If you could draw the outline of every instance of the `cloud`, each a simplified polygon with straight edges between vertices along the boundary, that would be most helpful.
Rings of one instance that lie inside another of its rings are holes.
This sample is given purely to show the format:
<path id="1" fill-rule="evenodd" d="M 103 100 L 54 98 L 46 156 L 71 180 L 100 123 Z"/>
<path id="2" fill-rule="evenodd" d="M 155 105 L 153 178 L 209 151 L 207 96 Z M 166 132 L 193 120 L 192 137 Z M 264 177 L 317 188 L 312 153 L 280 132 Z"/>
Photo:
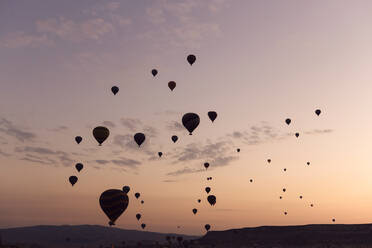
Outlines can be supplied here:
<path id="1" fill-rule="evenodd" d="M 19 141 L 24 142 L 28 141 L 32 141 L 36 138 L 36 134 L 33 133 L 28 131 L 23 130 L 20 128 L 16 126 L 10 121 L 4 118 L 1 118 L 0 121 L 0 132 L 1 132 L 11 137 L 15 138 Z"/>
<path id="2" fill-rule="evenodd" d="M 273 140 L 278 140 L 283 138 L 288 135 L 281 133 L 280 132 L 263 121 L 260 125 L 255 125 L 251 126 L 248 130 L 240 131 L 234 131 L 234 132 L 227 135 L 229 137 L 233 138 L 234 140 L 238 140 L 243 142 L 244 144 L 251 145 L 256 145 Z"/>
<path id="3" fill-rule="evenodd" d="M 137 168 L 137 165 L 141 165 L 141 162 L 140 162 L 136 160 L 125 158 L 121 158 L 116 160 L 111 160 L 112 163 L 119 166 L 123 167 L 127 167 L 135 169 Z"/>
<path id="4" fill-rule="evenodd" d="M 196 173 L 204 171 L 203 169 L 194 169 L 187 167 L 182 168 L 184 169 L 175 170 L 177 171 L 170 172 L 165 175 L 170 176 L 177 176 L 185 174 L 189 174 Z"/>
<path id="5" fill-rule="evenodd" d="M 313 129 L 315 130 L 307 131 L 306 130 L 305 134 L 311 134 L 309 135 L 314 134 L 326 134 L 331 133 L 335 130 L 331 129 Z"/>
<path id="6" fill-rule="evenodd" d="M 40 34 L 28 34 L 24 32 L 20 31 L 10 33 L 2 37 L 0 37 L 0 46 L 3 46 L 9 48 L 33 47 L 48 46 L 52 45 L 55 43 L 53 41 L 48 38 L 46 34 L 38 35 Z"/>
<path id="7" fill-rule="evenodd" d="M 122 148 L 130 148 L 135 149 L 133 148 L 139 147 L 135 143 L 132 135 L 126 134 L 128 135 L 116 135 L 115 134 L 113 143 L 116 145 L 120 146 Z"/>
<path id="8" fill-rule="evenodd" d="M 166 127 L 168 130 L 176 132 L 184 131 L 185 129 L 181 123 L 176 121 L 171 121 L 170 123 L 169 121 Z"/>
<path id="9" fill-rule="evenodd" d="M 9 157 L 12 155 L 1 150 L 0 151 L 0 155 L 5 157 Z"/>
<path id="10" fill-rule="evenodd" d="M 110 163 L 110 161 L 106 160 L 95 160 L 96 163 L 103 165 Z"/>
<path id="11" fill-rule="evenodd" d="M 174 180 L 166 179 L 168 180 L 164 180 L 161 182 L 167 183 L 171 183 L 178 182 L 178 180 Z"/>
<path id="12" fill-rule="evenodd" d="M 106 121 L 102 122 L 103 125 L 109 127 L 109 128 L 113 128 L 116 127 L 115 123 L 114 123 L 110 121 Z"/>
<path id="13" fill-rule="evenodd" d="M 142 126 L 142 124 L 141 120 L 132 118 L 121 118 L 121 120 L 120 121 L 123 126 L 127 128 L 131 131 L 134 132 L 139 129 L 138 126 Z"/>
<path id="14" fill-rule="evenodd" d="M 50 131 L 57 132 L 64 131 L 68 130 L 68 127 L 66 126 L 60 126 L 58 127 L 53 129 L 49 129 Z"/>
<path id="15" fill-rule="evenodd" d="M 60 163 L 65 166 L 70 166 L 74 164 L 74 160 L 69 156 L 71 155 L 67 153 L 62 151 L 55 151 L 51 149 L 42 147 L 35 147 L 25 146 L 23 147 L 16 147 L 15 150 L 16 153 L 28 153 L 26 158 L 28 158 L 27 161 L 35 160 L 44 161 L 44 164 L 52 164 L 54 165 L 59 164 L 54 160 L 49 157 L 52 157 L 57 160 L 59 160 Z M 40 156 L 38 156 L 34 154 L 38 154 Z"/>

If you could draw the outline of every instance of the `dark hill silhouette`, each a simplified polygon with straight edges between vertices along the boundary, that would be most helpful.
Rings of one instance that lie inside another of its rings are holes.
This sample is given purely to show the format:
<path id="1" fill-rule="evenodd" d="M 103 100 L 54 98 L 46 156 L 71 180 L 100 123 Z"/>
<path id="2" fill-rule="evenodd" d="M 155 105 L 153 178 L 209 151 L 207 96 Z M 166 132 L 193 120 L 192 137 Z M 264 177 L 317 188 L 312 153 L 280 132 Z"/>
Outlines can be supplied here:
<path id="1" fill-rule="evenodd" d="M 197 241 L 202 245 L 208 245 L 215 244 L 215 247 L 223 247 L 227 248 L 234 247 L 258 247 L 262 248 L 271 247 L 319 247 L 329 248 L 334 247 L 372 247 L 372 224 L 351 224 L 347 225 L 337 224 L 328 224 L 324 225 L 285 226 L 265 226 L 253 228 L 234 229 L 223 231 L 211 231 Z"/>
<path id="2" fill-rule="evenodd" d="M 185 239 L 194 239 L 198 237 L 194 236 L 190 236 L 174 234 L 169 234 L 132 230 L 127 230 L 118 228 L 95 225 L 63 225 L 61 226 L 39 226 L 23 227 L 4 229 L 0 229 L 0 233 L 4 244 L 38 244 L 43 247 L 54 248 L 58 248 L 67 247 L 72 248 L 79 247 L 98 247 L 102 244 L 104 248 L 110 244 L 121 244 L 124 240 L 127 244 L 132 243 L 136 243 L 139 241 L 146 243 L 153 243 L 153 241 L 165 242 L 167 236 L 181 236 Z"/>

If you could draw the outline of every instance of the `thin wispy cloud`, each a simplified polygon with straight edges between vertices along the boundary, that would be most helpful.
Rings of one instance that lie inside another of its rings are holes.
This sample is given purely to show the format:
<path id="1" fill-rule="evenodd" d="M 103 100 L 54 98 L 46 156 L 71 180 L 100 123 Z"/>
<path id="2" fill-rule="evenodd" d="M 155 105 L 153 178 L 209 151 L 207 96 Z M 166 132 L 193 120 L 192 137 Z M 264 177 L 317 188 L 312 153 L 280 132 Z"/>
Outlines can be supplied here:
<path id="1" fill-rule="evenodd" d="M 35 137 L 36 139 L 36 134 L 32 132 L 24 130 L 18 126 L 15 125 L 10 121 L 4 118 L 1 118 L 0 121 L 0 133 L 2 133 L 10 137 L 12 137 L 19 141 L 23 142 L 30 141 L 34 141 Z"/>

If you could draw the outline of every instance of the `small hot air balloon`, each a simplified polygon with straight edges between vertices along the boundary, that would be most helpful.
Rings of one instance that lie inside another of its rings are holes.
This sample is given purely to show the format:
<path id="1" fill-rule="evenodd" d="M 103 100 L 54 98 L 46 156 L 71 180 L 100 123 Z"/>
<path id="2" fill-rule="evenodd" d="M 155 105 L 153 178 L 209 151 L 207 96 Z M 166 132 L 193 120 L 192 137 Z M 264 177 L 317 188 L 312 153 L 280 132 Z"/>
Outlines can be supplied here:
<path id="1" fill-rule="evenodd" d="M 335 222 L 335 219 L 333 217 L 332 222 Z"/>
<path id="2" fill-rule="evenodd" d="M 138 199 L 140 197 L 140 193 L 136 192 L 138 193 L 135 193 L 135 197 Z"/>
<path id="3" fill-rule="evenodd" d="M 213 124 L 214 121 L 217 117 L 217 113 L 214 111 L 209 111 L 208 114 L 209 119 L 212 121 Z"/>
<path id="4" fill-rule="evenodd" d="M 208 195 L 211 189 L 210 187 L 206 187 L 205 190 L 207 193 Z"/>
<path id="5" fill-rule="evenodd" d="M 286 190 L 287 189 L 283 188 L 283 192 L 286 192 Z"/>
<path id="6" fill-rule="evenodd" d="M 79 173 L 83 168 L 83 164 L 81 163 L 77 163 L 75 166 L 75 167 Z"/>
<path id="7" fill-rule="evenodd" d="M 76 143 L 79 144 L 81 143 L 82 139 L 82 137 L 80 136 L 76 136 L 75 139 Z"/>
<path id="8" fill-rule="evenodd" d="M 198 203 L 202 202 L 201 201 L 201 199 L 198 199 Z"/>
<path id="9" fill-rule="evenodd" d="M 185 113 L 182 119 L 183 126 L 188 130 L 190 135 L 192 135 L 192 133 L 198 126 L 200 122 L 200 119 L 198 115 L 194 113 Z"/>
<path id="10" fill-rule="evenodd" d="M 278 197 L 281 199 L 282 199 L 282 196 Z"/>
<path id="11" fill-rule="evenodd" d="M 285 215 L 287 215 L 287 212 L 284 212 Z"/>
<path id="12" fill-rule="evenodd" d="M 99 126 L 93 129 L 93 135 L 95 139 L 96 139 L 100 146 L 101 146 L 103 142 L 107 139 L 110 133 L 108 128 L 101 126 Z"/>
<path id="13" fill-rule="evenodd" d="M 291 122 L 291 119 L 287 118 L 285 121 L 288 126 Z"/>
<path id="14" fill-rule="evenodd" d="M 286 168 L 282 169 L 285 171 L 286 171 Z"/>
<path id="15" fill-rule="evenodd" d="M 124 186 L 123 188 L 123 192 L 127 193 L 125 194 L 129 193 L 130 189 L 130 187 L 128 186 Z"/>
<path id="16" fill-rule="evenodd" d="M 138 213 L 137 215 L 136 213 L 136 219 L 139 220 L 140 220 L 141 216 L 142 215 Z"/>
<path id="17" fill-rule="evenodd" d="M 119 88 L 117 86 L 113 86 L 111 89 L 112 93 L 115 95 L 119 92 Z"/>
<path id="18" fill-rule="evenodd" d="M 240 152 L 240 148 L 237 148 L 237 152 L 239 153 Z"/>
<path id="19" fill-rule="evenodd" d="M 110 221 L 110 225 L 114 225 L 116 220 L 120 217 L 120 216 L 127 208 L 129 201 L 127 194 L 120 190 L 114 189 L 110 189 L 105 191 L 100 195 L 99 201 L 101 208 L 106 215 L 109 219 Z"/>
<path id="20" fill-rule="evenodd" d="M 313 207 L 315 205 L 311 204 L 310 203 L 310 207 Z"/>
<path id="21" fill-rule="evenodd" d="M 207 198 L 207 199 L 211 206 L 214 206 L 216 203 L 216 197 L 213 195 L 209 195 Z"/>
<path id="22" fill-rule="evenodd" d="M 176 86 L 176 82 L 172 81 L 171 80 L 168 84 L 168 88 L 169 87 L 172 92 Z"/>
<path id="23" fill-rule="evenodd" d="M 141 204 L 144 204 L 144 200 L 141 200 Z"/>
<path id="24" fill-rule="evenodd" d="M 208 224 L 206 224 L 205 227 L 206 231 L 209 231 L 211 226 Z"/>
<path id="25" fill-rule="evenodd" d="M 190 65 L 192 66 L 192 65 L 196 60 L 196 56 L 192 54 L 191 54 L 187 56 L 187 60 Z"/>
<path id="26" fill-rule="evenodd" d="M 271 159 L 267 159 L 267 162 L 270 163 L 271 163 Z"/>
<path id="27" fill-rule="evenodd" d="M 142 229 L 145 229 L 146 225 L 147 224 L 142 223 L 141 225 Z"/>
<path id="28" fill-rule="evenodd" d="M 316 109 L 318 110 L 315 110 L 316 115 L 319 116 L 321 114 L 321 110 L 320 109 Z"/>
<path id="29" fill-rule="evenodd" d="M 209 164 L 210 163 L 206 162 L 205 161 L 204 166 L 207 170 L 209 166 Z"/>
<path id="30" fill-rule="evenodd" d="M 304 196 L 299 196 L 300 199 L 304 198 L 302 197 Z"/>
<path id="31" fill-rule="evenodd" d="M 141 145 L 145 140 L 145 135 L 142 133 L 137 133 L 134 135 L 134 139 L 138 146 L 140 147 Z"/>
<path id="32" fill-rule="evenodd" d="M 151 72 L 154 77 L 158 74 L 158 71 L 156 69 L 152 69 L 152 71 Z"/>
<path id="33" fill-rule="evenodd" d="M 179 138 L 175 135 L 174 134 L 171 138 L 171 139 L 175 144 L 176 142 L 178 139 Z"/>
<path id="34" fill-rule="evenodd" d="M 310 162 L 307 162 L 307 165 L 310 165 Z"/>
<path id="35" fill-rule="evenodd" d="M 298 139 L 299 136 L 299 133 L 297 133 L 299 132 L 295 133 L 295 135 Z"/>
<path id="36" fill-rule="evenodd" d="M 163 153 L 162 152 L 158 152 L 158 156 L 161 157 L 162 157 Z"/>
<path id="37" fill-rule="evenodd" d="M 193 210 L 192 208 L 192 212 L 194 213 L 194 216 L 197 212 L 197 209 L 195 208 Z"/>
<path id="38" fill-rule="evenodd" d="M 70 176 L 69 178 L 69 182 L 70 182 L 73 187 L 74 185 L 78 180 L 79 179 L 75 176 Z"/>
<path id="39" fill-rule="evenodd" d="M 253 179 L 250 179 L 251 184 L 253 181 Z"/>

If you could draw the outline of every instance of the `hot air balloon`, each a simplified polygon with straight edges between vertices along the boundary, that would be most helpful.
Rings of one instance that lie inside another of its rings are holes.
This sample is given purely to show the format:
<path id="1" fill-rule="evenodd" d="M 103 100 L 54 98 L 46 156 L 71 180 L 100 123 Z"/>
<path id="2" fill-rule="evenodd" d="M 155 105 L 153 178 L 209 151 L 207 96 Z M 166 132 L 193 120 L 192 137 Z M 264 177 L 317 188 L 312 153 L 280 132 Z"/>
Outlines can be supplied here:
<path id="1" fill-rule="evenodd" d="M 271 163 L 271 159 L 267 159 L 267 162 L 270 163 Z"/>
<path id="2" fill-rule="evenodd" d="M 119 92 L 119 88 L 117 86 L 113 86 L 111 89 L 112 93 L 115 95 Z"/>
<path id="3" fill-rule="evenodd" d="M 216 203 L 216 197 L 213 195 L 209 195 L 207 198 L 207 199 L 211 206 L 215 205 Z"/>
<path id="4" fill-rule="evenodd" d="M 187 60 L 190 65 L 192 66 L 192 65 L 196 60 L 196 56 L 192 54 L 191 54 L 187 56 Z"/>
<path id="5" fill-rule="evenodd" d="M 307 165 L 310 165 L 310 162 L 307 162 Z"/>
<path id="6" fill-rule="evenodd" d="M 298 198 L 302 199 L 304 197 L 301 196 Z"/>
<path id="7" fill-rule="evenodd" d="M 93 135 L 95 139 L 96 139 L 100 146 L 101 146 L 103 142 L 107 139 L 110 133 L 108 128 L 101 126 L 99 126 L 93 129 Z"/>
<path id="8" fill-rule="evenodd" d="M 208 195 L 211 189 L 210 187 L 206 187 L 205 190 L 207 193 Z"/>
<path id="9" fill-rule="evenodd" d="M 251 184 L 253 181 L 253 179 L 250 179 Z"/>
<path id="10" fill-rule="evenodd" d="M 283 188 L 283 192 L 286 192 L 286 190 L 287 189 Z"/>
<path id="11" fill-rule="evenodd" d="M 83 164 L 81 163 L 77 163 L 75 166 L 75 167 L 79 173 L 83 168 Z"/>
<path id="12" fill-rule="evenodd" d="M 320 109 L 316 109 L 318 110 L 315 110 L 316 115 L 319 116 L 321 114 L 321 110 Z"/>
<path id="13" fill-rule="evenodd" d="M 168 84 L 168 88 L 169 87 L 172 92 L 176 86 L 176 82 L 172 81 L 171 80 Z"/>
<path id="14" fill-rule="evenodd" d="M 192 212 L 194 213 L 194 216 L 197 212 L 197 209 L 195 208 L 193 210 L 192 208 Z"/>
<path id="15" fill-rule="evenodd" d="M 284 212 L 285 215 L 287 215 L 287 212 Z"/>
<path id="16" fill-rule="evenodd" d="M 287 118 L 285 121 L 288 126 L 291 122 L 291 119 Z"/>
<path id="17" fill-rule="evenodd" d="M 175 144 L 176 142 L 178 139 L 179 138 L 175 135 L 174 134 L 171 138 L 171 139 Z"/>
<path id="18" fill-rule="evenodd" d="M 204 166 L 207 170 L 209 166 L 209 164 L 210 163 L 206 162 L 205 161 Z"/>
<path id="19" fill-rule="evenodd" d="M 208 224 L 206 224 L 205 227 L 206 231 L 209 231 L 211 226 Z"/>
<path id="20" fill-rule="evenodd" d="M 130 187 L 128 186 L 124 186 L 123 188 L 123 192 L 127 193 L 125 194 L 129 193 L 130 189 Z"/>
<path id="21" fill-rule="evenodd" d="M 79 179 L 75 176 L 70 176 L 69 178 L 69 182 L 70 182 L 73 187 L 74 185 L 78 180 Z"/>
<path id="22" fill-rule="evenodd" d="M 142 133 L 137 133 L 134 135 L 134 139 L 138 146 L 140 147 L 141 145 L 145 140 L 145 135 Z"/>
<path id="23" fill-rule="evenodd" d="M 335 219 L 332 219 L 332 222 L 335 222 Z"/>
<path id="24" fill-rule="evenodd" d="M 144 200 L 141 200 L 141 204 L 144 204 Z"/>
<path id="25" fill-rule="evenodd" d="M 185 113 L 182 119 L 183 126 L 188 130 L 190 135 L 192 135 L 192 132 L 196 129 L 200 122 L 200 119 L 198 115 L 194 113 Z"/>
<path id="26" fill-rule="evenodd" d="M 282 169 L 285 171 L 286 171 L 286 168 Z"/>
<path id="27" fill-rule="evenodd" d="M 310 204 L 311 207 L 313 207 L 313 204 Z"/>
<path id="28" fill-rule="evenodd" d="M 136 219 L 139 220 L 140 220 L 141 216 L 142 215 L 138 213 L 137 215 L 136 213 Z"/>
<path id="29" fill-rule="evenodd" d="M 209 119 L 213 122 L 214 122 L 214 121 L 217 117 L 217 113 L 214 111 L 209 111 L 208 114 Z"/>
<path id="30" fill-rule="evenodd" d="M 156 69 L 152 69 L 152 71 L 151 72 L 154 77 L 158 74 L 158 71 Z"/>
<path id="31" fill-rule="evenodd" d="M 135 193 L 135 197 L 138 199 L 140 197 L 140 193 L 136 192 L 138 193 Z"/>
<path id="32" fill-rule="evenodd" d="M 298 139 L 299 136 L 299 133 L 297 133 L 299 132 L 295 133 L 295 135 Z"/>
<path id="33" fill-rule="evenodd" d="M 81 143 L 82 139 L 82 137 L 80 136 L 76 136 L 75 139 L 76 143 L 79 144 Z"/>
<path id="34" fill-rule="evenodd" d="M 158 156 L 161 157 L 162 157 L 163 153 L 162 152 L 158 152 Z"/>
<path id="35" fill-rule="evenodd" d="M 142 223 L 141 225 L 142 229 L 145 229 L 146 225 L 147 224 Z"/>
<path id="36" fill-rule="evenodd" d="M 281 199 L 282 199 L 282 196 L 278 197 Z"/>
<path id="37" fill-rule="evenodd" d="M 112 225 L 114 225 L 116 221 L 127 208 L 129 201 L 127 194 L 120 190 L 114 189 L 110 189 L 105 191 L 100 195 L 99 201 L 101 208 L 106 215 L 109 219 Z"/>
<path id="38" fill-rule="evenodd" d="M 198 203 L 202 202 L 201 201 L 201 199 L 198 199 Z"/>
<path id="39" fill-rule="evenodd" d="M 240 152 L 240 148 L 237 148 L 237 152 Z"/>

